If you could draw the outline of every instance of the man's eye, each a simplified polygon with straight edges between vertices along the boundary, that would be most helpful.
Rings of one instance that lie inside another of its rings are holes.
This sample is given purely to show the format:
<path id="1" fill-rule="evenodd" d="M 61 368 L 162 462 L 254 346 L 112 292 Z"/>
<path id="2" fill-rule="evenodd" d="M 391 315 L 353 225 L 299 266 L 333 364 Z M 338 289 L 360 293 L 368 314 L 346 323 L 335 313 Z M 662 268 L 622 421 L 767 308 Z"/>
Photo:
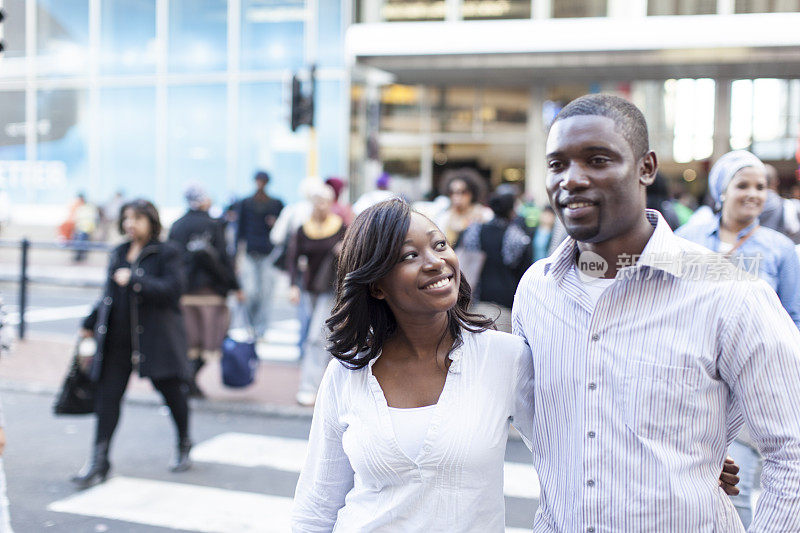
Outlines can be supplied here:
<path id="1" fill-rule="evenodd" d="M 548 164 L 548 168 L 551 170 L 558 170 L 562 168 L 562 163 L 559 161 L 550 161 Z"/>
<path id="2" fill-rule="evenodd" d="M 602 157 L 594 157 L 590 159 L 590 163 L 593 165 L 601 165 L 606 164 L 609 160 L 608 158 Z"/>

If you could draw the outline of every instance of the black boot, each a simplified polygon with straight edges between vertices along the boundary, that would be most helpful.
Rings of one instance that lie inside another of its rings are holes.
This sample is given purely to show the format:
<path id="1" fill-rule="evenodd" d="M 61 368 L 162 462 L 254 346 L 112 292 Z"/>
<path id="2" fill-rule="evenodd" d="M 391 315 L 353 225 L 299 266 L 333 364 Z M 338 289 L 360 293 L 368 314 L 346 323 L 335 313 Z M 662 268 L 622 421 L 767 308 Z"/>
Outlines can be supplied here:
<path id="1" fill-rule="evenodd" d="M 206 397 L 201 389 L 197 386 L 197 376 L 200 370 L 205 365 L 205 361 L 202 357 L 198 357 L 191 361 L 192 371 L 192 377 L 188 384 L 189 388 L 188 395 L 191 398 L 197 398 L 201 399 Z"/>
<path id="2" fill-rule="evenodd" d="M 177 449 L 177 454 L 174 462 L 170 466 L 170 470 L 175 473 L 179 472 L 183 472 L 189 469 L 192 464 L 189 456 L 192 445 L 192 441 L 186 439 L 179 442 Z"/>
<path id="3" fill-rule="evenodd" d="M 85 489 L 94 485 L 105 481 L 110 469 L 110 464 L 108 458 L 109 443 L 107 442 L 96 443 L 93 449 L 92 455 L 89 461 L 84 467 L 79 474 L 72 477 L 71 481 L 77 485 L 79 489 Z"/>

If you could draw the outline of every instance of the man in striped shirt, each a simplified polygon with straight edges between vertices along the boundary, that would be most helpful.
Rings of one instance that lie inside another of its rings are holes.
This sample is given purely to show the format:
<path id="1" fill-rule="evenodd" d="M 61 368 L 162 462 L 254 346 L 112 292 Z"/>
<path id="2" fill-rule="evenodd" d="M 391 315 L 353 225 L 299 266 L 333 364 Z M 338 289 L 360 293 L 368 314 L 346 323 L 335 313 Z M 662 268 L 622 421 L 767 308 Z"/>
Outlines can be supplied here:
<path id="1" fill-rule="evenodd" d="M 533 531 L 676 531 L 744 531 L 736 511 L 717 482 L 728 445 L 745 423 L 765 459 L 762 490 L 750 531 L 800 532 L 800 335 L 769 285 L 739 270 L 721 256 L 675 236 L 658 212 L 646 210 L 645 189 L 654 179 L 658 160 L 649 148 L 646 123 L 638 108 L 621 98 L 594 94 L 571 102 L 556 118 L 547 139 L 547 190 L 552 205 L 570 236 L 551 256 L 534 264 L 522 279 L 515 298 L 512 318 L 514 331 L 526 338 L 532 350 L 536 375 L 533 456 L 543 489 Z"/>

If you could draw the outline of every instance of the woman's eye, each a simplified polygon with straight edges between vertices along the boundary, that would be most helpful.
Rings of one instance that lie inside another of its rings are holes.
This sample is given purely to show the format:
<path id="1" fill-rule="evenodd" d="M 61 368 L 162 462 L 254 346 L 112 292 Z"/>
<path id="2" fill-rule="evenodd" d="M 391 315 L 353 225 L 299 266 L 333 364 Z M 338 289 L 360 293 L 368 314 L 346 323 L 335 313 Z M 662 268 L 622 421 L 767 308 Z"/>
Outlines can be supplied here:
<path id="1" fill-rule="evenodd" d="M 416 257 L 416 252 L 408 252 L 402 256 L 400 260 L 403 261 L 405 261 L 409 259 L 414 259 L 412 258 Z"/>
<path id="2" fill-rule="evenodd" d="M 435 244 L 435 249 L 440 250 L 444 250 L 447 246 L 447 242 L 445 241 L 440 241 Z"/>

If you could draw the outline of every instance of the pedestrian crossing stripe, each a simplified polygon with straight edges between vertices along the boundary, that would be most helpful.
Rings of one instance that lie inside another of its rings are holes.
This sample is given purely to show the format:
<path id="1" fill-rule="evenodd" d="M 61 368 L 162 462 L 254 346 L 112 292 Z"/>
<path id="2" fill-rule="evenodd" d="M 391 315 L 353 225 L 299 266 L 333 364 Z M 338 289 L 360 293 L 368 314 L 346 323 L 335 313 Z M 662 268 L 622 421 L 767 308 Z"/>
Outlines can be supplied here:
<path id="1" fill-rule="evenodd" d="M 212 533 L 285 533 L 290 530 L 290 520 L 291 498 L 169 482 L 121 477 L 113 477 L 104 483 L 49 505 L 48 510 L 58 512 L 103 518 L 169 528 Z"/>
<path id="2" fill-rule="evenodd" d="M 51 511 L 206 533 L 283 533 L 289 531 L 293 498 L 180 483 L 115 476 L 104 483 L 50 504 L 47 509 Z M 264 467 L 298 474 L 304 463 L 308 440 L 264 435 L 231 432 L 218 435 L 195 446 L 191 453 L 192 461 L 244 467 Z M 505 476 L 504 493 L 508 497 L 537 499 L 539 495 L 538 480 L 531 464 L 505 462 L 504 467 Z M 506 528 L 506 533 L 521 533 L 531 531 L 523 528 Z"/>
<path id="3" fill-rule="evenodd" d="M 246 467 L 266 467 L 278 470 L 299 473 L 305 461 L 307 440 L 263 435 L 230 432 L 218 435 L 194 447 L 190 455 L 194 461 Z M 510 497 L 530 499 L 538 499 L 541 494 L 537 475 L 531 464 L 511 462 L 504 462 L 504 494 Z"/>
<path id="4" fill-rule="evenodd" d="M 169 482 L 122 477 L 113 477 L 104 483 L 49 505 L 49 511 L 102 518 L 160 527 L 208 533 L 287 533 L 290 529 L 292 498 Z M 506 528 L 506 533 L 529 533 L 530 529 L 516 528 Z"/>

